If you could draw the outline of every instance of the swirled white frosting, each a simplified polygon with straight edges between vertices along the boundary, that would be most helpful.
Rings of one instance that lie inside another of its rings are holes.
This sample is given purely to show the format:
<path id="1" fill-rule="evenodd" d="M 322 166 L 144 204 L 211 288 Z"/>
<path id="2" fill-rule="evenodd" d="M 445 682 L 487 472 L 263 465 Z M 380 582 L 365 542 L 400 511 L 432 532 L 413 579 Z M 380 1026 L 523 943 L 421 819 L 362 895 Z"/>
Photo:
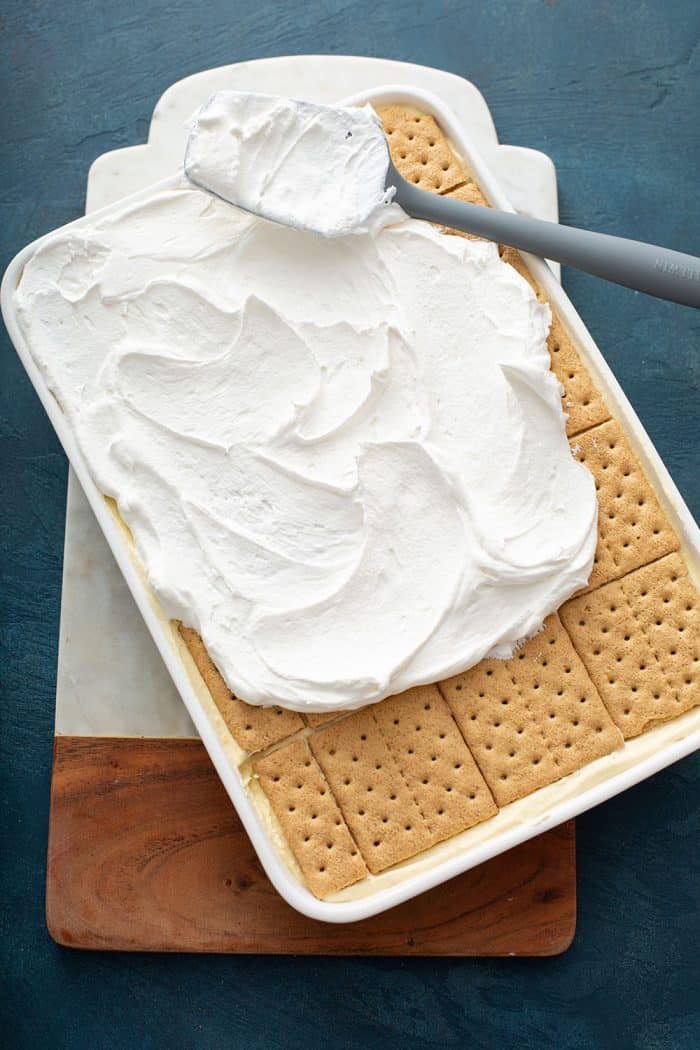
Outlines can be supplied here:
<path id="1" fill-rule="evenodd" d="M 390 205 L 395 191 L 385 186 L 389 167 L 389 153 L 386 138 L 377 114 L 370 108 L 322 106 L 298 100 L 234 91 L 216 92 L 194 116 L 186 150 L 185 172 L 194 183 L 231 203 L 270 220 L 333 237 L 370 230 L 404 217 L 397 205 Z"/>
<path id="2" fill-rule="evenodd" d="M 19 318 L 32 354 L 62 406 L 98 487 L 117 501 L 165 613 L 197 629 L 231 689 L 249 702 L 321 710 L 358 706 L 465 669 L 490 652 L 505 655 L 589 577 L 596 537 L 596 500 L 592 478 L 569 454 L 557 381 L 550 371 L 546 341 L 550 312 L 490 244 L 445 235 L 410 219 L 376 233 L 327 239 L 263 222 L 180 180 L 52 237 L 30 258 L 16 293 Z"/>

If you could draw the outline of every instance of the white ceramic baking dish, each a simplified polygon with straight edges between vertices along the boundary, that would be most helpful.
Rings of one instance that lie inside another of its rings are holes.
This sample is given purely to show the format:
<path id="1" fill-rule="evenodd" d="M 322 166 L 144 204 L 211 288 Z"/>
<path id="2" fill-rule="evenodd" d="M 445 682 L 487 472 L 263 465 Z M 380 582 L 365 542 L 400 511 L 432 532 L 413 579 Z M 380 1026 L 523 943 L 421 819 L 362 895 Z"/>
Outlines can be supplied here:
<path id="1" fill-rule="evenodd" d="M 566 778 L 502 809 L 495 817 L 378 876 L 371 877 L 326 901 L 317 900 L 306 887 L 283 845 L 275 821 L 259 792 L 253 794 L 246 788 L 240 768 L 243 755 L 234 744 L 173 629 L 148 586 L 126 531 L 93 482 L 66 420 L 33 361 L 16 318 L 12 295 L 27 261 L 46 237 L 23 248 L 9 266 L 2 281 L 1 300 L 3 317 L 18 354 L 48 414 L 152 636 L 267 873 L 277 890 L 293 907 L 311 917 L 328 922 L 350 922 L 369 917 L 413 897 L 581 813 L 687 755 L 700 746 L 700 707 L 656 728 Z M 682 550 L 696 583 L 700 574 L 700 531 L 625 395 L 565 293 L 543 260 L 527 257 L 531 271 L 575 341 L 583 359 L 636 450 L 666 512 L 681 538 Z M 435 96 L 412 87 L 395 86 L 364 92 L 342 101 L 346 104 L 405 104 L 434 115 L 493 206 L 512 211 L 489 169 L 451 111 Z M 114 210 L 111 205 L 69 225 L 76 228 Z M 131 200 L 143 199 L 152 192 L 152 187 L 132 195 Z"/>

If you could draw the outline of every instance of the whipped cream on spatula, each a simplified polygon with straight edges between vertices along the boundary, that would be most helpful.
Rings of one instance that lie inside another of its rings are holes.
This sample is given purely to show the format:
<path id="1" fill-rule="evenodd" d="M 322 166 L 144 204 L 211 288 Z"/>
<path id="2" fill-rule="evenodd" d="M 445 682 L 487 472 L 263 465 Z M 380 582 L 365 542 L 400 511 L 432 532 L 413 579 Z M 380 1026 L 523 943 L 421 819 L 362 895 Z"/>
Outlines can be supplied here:
<path id="1" fill-rule="evenodd" d="M 330 107 L 292 99 L 232 91 L 221 91 L 212 96 L 194 116 L 185 156 L 185 171 L 191 182 L 233 204 L 266 219 L 331 237 L 367 232 L 379 226 L 405 217 L 399 206 L 391 204 L 394 191 L 386 186 L 390 158 L 387 143 L 379 118 L 371 108 Z"/>

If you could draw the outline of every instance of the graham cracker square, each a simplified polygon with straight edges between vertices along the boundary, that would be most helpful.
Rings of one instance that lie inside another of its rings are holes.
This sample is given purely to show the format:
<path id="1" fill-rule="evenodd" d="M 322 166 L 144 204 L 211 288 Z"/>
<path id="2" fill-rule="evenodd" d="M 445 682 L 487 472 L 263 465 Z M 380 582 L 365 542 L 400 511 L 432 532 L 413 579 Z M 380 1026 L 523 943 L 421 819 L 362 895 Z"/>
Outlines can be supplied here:
<path id="1" fill-rule="evenodd" d="M 606 706 L 626 738 L 635 737 L 656 723 L 676 717 L 700 703 L 700 616 L 697 591 L 679 554 L 672 553 L 594 591 L 571 600 L 559 610 L 562 620 Z"/>
<path id="2" fill-rule="evenodd" d="M 465 181 L 466 177 L 462 164 L 449 145 L 446 137 L 433 117 L 396 105 L 377 108 L 378 113 L 387 136 L 391 158 L 399 173 L 406 179 L 423 189 L 438 193 L 444 193 Z"/>
<path id="3" fill-rule="evenodd" d="M 552 371 L 563 386 L 562 406 L 568 417 L 566 427 L 567 436 L 573 436 L 610 418 L 610 414 L 601 393 L 597 389 L 570 336 L 556 315 L 554 313 L 548 340 Z"/>
<path id="4" fill-rule="evenodd" d="M 486 783 L 454 720 L 447 704 L 436 686 L 430 685 L 412 689 L 383 701 L 373 708 L 374 717 L 403 777 L 416 800 L 432 834 L 433 843 L 449 837 L 494 815 L 497 808 Z"/>
<path id="5" fill-rule="evenodd" d="M 345 819 L 370 871 L 377 873 L 426 849 L 432 843 L 432 834 L 416 800 L 402 776 L 393 754 L 378 728 L 371 709 L 363 708 L 349 717 L 317 731 L 309 739 L 310 747 L 329 783 Z"/>
<path id="6" fill-rule="evenodd" d="M 458 200 L 468 203 L 481 205 L 486 207 L 490 206 L 479 186 L 471 180 L 450 191 L 445 195 Z M 448 228 L 449 232 L 455 233 L 468 238 L 474 238 L 475 235 Z"/>
<path id="7" fill-rule="evenodd" d="M 622 737 L 612 721 L 558 617 L 554 615 L 547 618 L 543 631 L 531 639 L 508 660 L 485 659 L 474 668 L 439 685 L 498 805 L 502 806 L 553 782 L 621 745 Z"/>
<path id="8" fill-rule="evenodd" d="M 569 437 L 611 418 L 601 394 L 597 389 L 571 338 L 554 313 L 547 343 L 552 371 L 562 385 L 562 407 L 567 415 L 566 431 Z M 510 246 L 499 245 L 499 253 L 504 262 L 512 266 L 530 285 L 541 302 L 547 302 L 529 271 L 520 253 Z M 470 203 L 489 205 L 475 183 L 468 183 L 449 192 L 449 196 Z M 458 235 L 471 239 L 477 239 L 473 235 L 442 226 L 444 232 Z"/>
<path id="9" fill-rule="evenodd" d="M 475 182 L 469 181 L 445 194 L 446 196 L 472 204 L 477 204 L 482 206 L 489 207 L 488 202 Z M 462 237 L 466 239 L 480 239 L 477 235 L 452 228 L 453 227 L 440 226 L 439 228 L 445 233 Z M 532 283 L 528 275 L 527 279 Z"/>
<path id="10" fill-rule="evenodd" d="M 541 302 L 545 301 L 544 297 L 526 266 L 521 254 L 515 249 L 506 245 L 499 244 L 498 249 L 500 257 L 511 266 L 526 280 L 538 297 Z M 473 204 L 490 207 L 489 203 L 476 183 L 469 181 L 445 194 L 451 198 Z M 446 233 L 470 239 L 481 239 L 476 235 L 449 227 L 441 226 L 441 230 Z"/>
<path id="11" fill-rule="evenodd" d="M 570 441 L 573 455 L 591 471 L 595 480 L 599 504 L 599 536 L 594 565 L 587 589 L 592 589 L 678 549 L 678 538 L 666 518 L 635 454 L 618 421 L 613 419 L 578 435 Z"/>
<path id="12" fill-rule="evenodd" d="M 279 707 L 265 708 L 247 704 L 236 697 L 229 689 L 210 657 L 199 634 L 195 631 L 180 624 L 178 629 L 208 689 L 230 732 L 241 748 L 250 754 L 264 749 L 292 735 L 304 726 L 301 716 L 296 712 Z"/>
<path id="13" fill-rule="evenodd" d="M 545 303 L 545 299 L 529 271 L 519 251 L 507 245 L 499 245 L 499 254 L 503 261 L 512 266 L 530 285 L 540 301 Z"/>
<path id="14" fill-rule="evenodd" d="M 526 280 L 538 297 L 541 302 L 546 301 L 527 267 L 520 253 L 515 249 L 507 245 L 499 244 L 498 249 L 501 259 L 510 265 Z M 469 181 L 445 194 L 451 198 L 473 204 L 491 207 L 478 185 L 473 181 Z M 441 230 L 446 233 L 470 239 L 481 239 L 476 235 L 449 227 L 441 226 Z"/>
<path id="15" fill-rule="evenodd" d="M 367 869 L 338 807 L 328 784 L 304 740 L 296 740 L 255 761 L 253 770 L 281 826 L 287 841 L 313 893 L 322 899 L 367 876 Z"/>

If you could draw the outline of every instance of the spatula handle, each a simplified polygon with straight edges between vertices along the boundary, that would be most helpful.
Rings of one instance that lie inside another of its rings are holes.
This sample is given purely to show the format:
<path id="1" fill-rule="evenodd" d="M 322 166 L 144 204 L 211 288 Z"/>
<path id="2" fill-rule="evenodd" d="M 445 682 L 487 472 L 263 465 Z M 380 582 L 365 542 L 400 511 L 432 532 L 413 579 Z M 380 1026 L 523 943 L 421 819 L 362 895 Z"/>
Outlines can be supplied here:
<path id="1" fill-rule="evenodd" d="M 419 190 L 398 176 L 400 180 L 396 200 L 411 216 L 437 223 L 548 258 L 631 288 L 685 305 L 700 308 L 700 259 L 675 251 L 653 245 L 496 210 Z"/>

